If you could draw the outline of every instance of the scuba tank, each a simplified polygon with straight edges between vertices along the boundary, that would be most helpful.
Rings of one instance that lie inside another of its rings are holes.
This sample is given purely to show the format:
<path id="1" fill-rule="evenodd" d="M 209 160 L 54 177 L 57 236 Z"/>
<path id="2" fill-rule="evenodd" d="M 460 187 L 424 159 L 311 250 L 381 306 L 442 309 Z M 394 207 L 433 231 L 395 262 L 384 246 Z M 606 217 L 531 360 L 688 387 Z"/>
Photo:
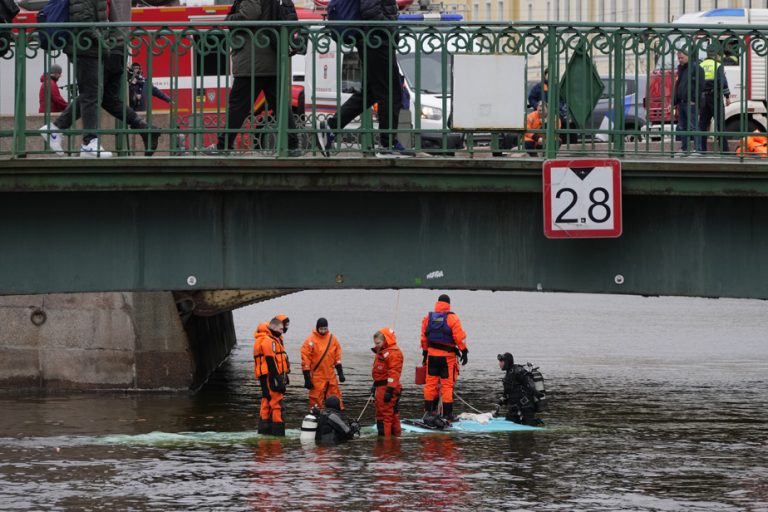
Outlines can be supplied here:
<path id="1" fill-rule="evenodd" d="M 543 376 L 538 367 L 533 367 L 529 361 L 524 367 L 531 377 L 535 386 L 534 403 L 537 412 L 546 409 L 547 399 Z"/>
<path id="2" fill-rule="evenodd" d="M 303 445 L 304 441 L 314 443 L 317 429 L 318 425 L 318 420 L 316 414 L 314 414 L 316 410 L 313 407 L 313 410 L 305 416 L 302 422 L 301 428 L 300 439 Z"/>

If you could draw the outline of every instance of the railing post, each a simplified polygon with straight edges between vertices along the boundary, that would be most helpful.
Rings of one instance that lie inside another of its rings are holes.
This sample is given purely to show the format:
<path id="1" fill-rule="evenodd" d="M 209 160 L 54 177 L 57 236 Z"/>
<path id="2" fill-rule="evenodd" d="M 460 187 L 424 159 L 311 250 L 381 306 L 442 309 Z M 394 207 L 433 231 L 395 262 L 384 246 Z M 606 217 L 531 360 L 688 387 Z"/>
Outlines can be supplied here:
<path id="1" fill-rule="evenodd" d="M 548 105 L 548 109 L 546 129 L 546 136 L 544 154 L 546 159 L 551 159 L 556 158 L 559 139 L 556 129 L 559 118 L 559 105 L 560 99 L 559 82 L 560 76 L 558 62 L 558 40 L 557 29 L 555 25 L 550 24 L 548 28 L 547 56 L 549 73 L 549 77 L 556 80 L 549 80 L 549 91 L 547 99 Z"/>
<path id="2" fill-rule="evenodd" d="M 26 125 L 26 51 L 28 39 L 27 31 L 22 29 L 18 31 L 15 47 L 15 78 L 14 83 L 15 87 L 14 122 L 14 139 L 13 156 L 26 157 L 26 137 L 25 133 Z"/>
<path id="3" fill-rule="evenodd" d="M 613 149 L 617 155 L 623 155 L 625 137 L 623 133 L 625 116 L 624 117 L 625 81 L 625 60 L 622 34 L 620 30 L 614 34 L 613 50 L 614 48 L 614 70 L 613 91 L 610 92 L 613 96 L 613 111 L 614 115 L 613 124 Z"/>
<path id="4" fill-rule="evenodd" d="M 287 156 L 289 115 L 293 115 L 291 109 L 291 100 L 292 96 L 291 83 L 291 59 L 289 49 L 289 33 L 291 29 L 281 24 L 279 36 L 278 76 L 277 95 L 276 116 L 278 132 L 277 135 L 276 154 L 280 157 Z"/>

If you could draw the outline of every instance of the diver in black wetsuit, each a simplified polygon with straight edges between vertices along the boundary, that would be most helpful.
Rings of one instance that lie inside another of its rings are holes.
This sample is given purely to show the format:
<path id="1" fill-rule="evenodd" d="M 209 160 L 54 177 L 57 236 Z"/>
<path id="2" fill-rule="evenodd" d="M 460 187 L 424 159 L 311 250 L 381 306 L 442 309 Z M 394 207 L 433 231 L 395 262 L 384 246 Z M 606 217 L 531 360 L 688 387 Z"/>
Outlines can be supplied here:
<path id="1" fill-rule="evenodd" d="M 538 396 L 533 377 L 529 371 L 523 366 L 514 364 L 513 354 L 507 353 L 497 355 L 500 369 L 506 372 L 502 380 L 504 388 L 503 396 L 498 402 L 497 415 L 501 415 L 502 407 L 506 406 L 505 419 L 521 424 L 533 426 L 540 425 L 541 421 L 535 418 L 536 407 L 535 403 Z"/>
<path id="2" fill-rule="evenodd" d="M 318 413 L 317 428 L 315 438 L 316 442 L 320 444 L 340 444 L 352 439 L 355 435 L 359 435 L 360 431 L 359 425 L 356 421 L 348 419 L 340 409 L 340 399 L 333 395 L 326 398 L 324 405 L 324 409 Z"/>

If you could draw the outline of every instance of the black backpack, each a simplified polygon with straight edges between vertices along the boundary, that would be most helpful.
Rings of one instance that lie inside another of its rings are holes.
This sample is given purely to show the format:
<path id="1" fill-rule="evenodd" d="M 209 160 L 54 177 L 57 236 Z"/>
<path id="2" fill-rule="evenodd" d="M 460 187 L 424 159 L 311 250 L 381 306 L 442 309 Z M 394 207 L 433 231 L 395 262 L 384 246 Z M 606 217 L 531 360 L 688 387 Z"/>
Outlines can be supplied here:
<path id="1" fill-rule="evenodd" d="M 293 0 L 267 0 L 272 2 L 272 19 L 279 21 L 285 21 L 287 22 L 298 21 L 298 15 Z M 291 44 L 288 51 L 290 55 L 306 53 L 306 44 L 299 42 L 305 40 L 297 29 L 293 28 L 290 35 L 291 39 Z M 279 34 L 279 28 L 275 27 L 275 34 L 270 35 L 272 46 L 276 51 L 278 47 L 277 34 Z"/>
<path id="2" fill-rule="evenodd" d="M 0 0 L 0 21 L 3 23 L 10 23 L 13 19 L 20 11 L 20 9 L 16 3 L 12 0 Z"/>
<path id="3" fill-rule="evenodd" d="M 37 18 L 37 22 L 42 25 L 39 30 L 40 46 L 43 50 L 48 51 L 55 49 L 62 49 L 69 41 L 71 37 L 70 30 L 59 27 L 48 27 L 44 24 L 64 23 L 69 22 L 69 0 L 49 0 L 46 4 L 38 13 Z"/>
<path id="4" fill-rule="evenodd" d="M 15 16 L 19 13 L 20 9 L 13 0 L 0 0 L 0 23 L 5 24 L 10 24 Z M 13 40 L 13 36 L 11 30 L 4 28 L 0 28 L 0 57 L 3 57 L 10 49 Z"/>

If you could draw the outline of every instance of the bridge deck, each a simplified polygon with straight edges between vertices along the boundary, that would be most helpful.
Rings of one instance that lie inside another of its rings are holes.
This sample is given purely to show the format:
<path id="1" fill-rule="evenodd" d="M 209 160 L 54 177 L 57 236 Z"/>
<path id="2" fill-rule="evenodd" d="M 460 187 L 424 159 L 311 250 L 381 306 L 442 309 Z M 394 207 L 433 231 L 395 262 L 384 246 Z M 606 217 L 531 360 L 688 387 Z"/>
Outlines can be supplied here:
<path id="1" fill-rule="evenodd" d="M 439 157 L 396 159 L 358 158 L 354 157 L 334 158 L 317 157 L 286 159 L 244 156 L 223 158 L 203 157 L 87 159 L 73 158 L 37 158 L 4 160 L 0 166 L 0 192 L 36 191 L 205 190 L 279 190 L 287 191 L 324 190 L 347 191 L 540 192 L 542 160 L 526 158 L 493 158 Z M 623 194 L 761 196 L 768 196 L 768 166 L 761 160 L 743 160 L 693 156 L 673 159 L 645 158 L 622 158 Z"/>

